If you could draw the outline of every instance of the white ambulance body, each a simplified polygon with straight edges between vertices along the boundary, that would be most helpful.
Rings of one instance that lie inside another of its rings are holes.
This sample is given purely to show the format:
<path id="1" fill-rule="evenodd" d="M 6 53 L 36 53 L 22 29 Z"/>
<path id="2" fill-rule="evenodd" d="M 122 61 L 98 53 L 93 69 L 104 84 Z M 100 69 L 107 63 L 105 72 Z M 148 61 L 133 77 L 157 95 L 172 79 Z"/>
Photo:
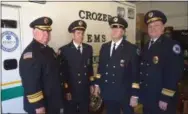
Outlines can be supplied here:
<path id="1" fill-rule="evenodd" d="M 23 106 L 23 89 L 20 78 L 19 73 L 19 59 L 21 54 L 26 47 L 33 39 L 32 34 L 32 30 L 29 26 L 30 22 L 39 17 L 44 16 L 50 16 L 53 20 L 51 38 L 49 45 L 57 52 L 58 48 L 70 42 L 71 40 L 71 36 L 68 32 L 68 28 L 69 24 L 75 20 L 79 19 L 83 19 L 87 24 L 87 29 L 85 33 L 85 37 L 84 42 L 92 45 L 94 50 L 94 58 L 93 56 L 94 64 L 94 68 L 96 71 L 100 46 L 104 43 L 110 41 L 110 28 L 108 24 L 108 19 L 113 16 L 121 15 L 122 17 L 126 19 L 129 25 L 126 31 L 126 39 L 135 44 L 136 17 L 136 8 L 133 4 L 125 2 L 114 2 L 116 1 L 108 2 L 42 2 L 38 3 L 34 2 L 7 2 L 3 1 L 5 2 L 1 2 L 2 7 L 1 28 L 1 62 L 2 66 L 1 70 L 2 72 L 0 75 L 2 77 L 1 86 L 1 98 L 2 102 L 1 107 L 3 113 L 24 113 Z"/>

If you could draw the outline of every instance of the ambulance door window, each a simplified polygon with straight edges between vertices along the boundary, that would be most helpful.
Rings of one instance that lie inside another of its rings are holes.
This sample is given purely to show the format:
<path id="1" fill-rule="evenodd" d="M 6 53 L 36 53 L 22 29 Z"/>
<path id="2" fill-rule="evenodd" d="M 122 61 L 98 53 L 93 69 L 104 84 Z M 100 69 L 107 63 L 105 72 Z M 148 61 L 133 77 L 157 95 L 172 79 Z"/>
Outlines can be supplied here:
<path id="1" fill-rule="evenodd" d="M 13 20 L 7 20 L 1 19 L 1 28 L 17 28 L 17 21 Z"/>
<path id="2" fill-rule="evenodd" d="M 7 70 L 11 70 L 16 69 L 18 65 L 17 64 L 17 60 L 15 59 L 8 59 L 4 61 L 4 69 Z"/>

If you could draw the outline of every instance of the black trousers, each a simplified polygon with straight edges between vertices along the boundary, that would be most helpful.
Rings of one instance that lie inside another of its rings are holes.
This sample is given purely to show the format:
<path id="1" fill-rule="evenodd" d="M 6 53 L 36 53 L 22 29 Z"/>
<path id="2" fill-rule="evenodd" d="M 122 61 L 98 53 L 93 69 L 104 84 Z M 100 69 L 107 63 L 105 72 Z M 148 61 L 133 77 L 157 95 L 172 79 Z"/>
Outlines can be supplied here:
<path id="1" fill-rule="evenodd" d="M 132 107 L 130 106 L 128 101 L 121 103 L 116 101 L 112 101 L 106 100 L 105 99 L 104 104 L 106 108 L 107 113 L 105 114 L 134 114 L 134 111 Z M 123 113 L 121 113 L 122 110 Z"/>
<path id="2" fill-rule="evenodd" d="M 89 114 L 89 102 L 87 101 L 78 102 L 74 101 L 66 101 L 64 110 L 64 114 Z"/>

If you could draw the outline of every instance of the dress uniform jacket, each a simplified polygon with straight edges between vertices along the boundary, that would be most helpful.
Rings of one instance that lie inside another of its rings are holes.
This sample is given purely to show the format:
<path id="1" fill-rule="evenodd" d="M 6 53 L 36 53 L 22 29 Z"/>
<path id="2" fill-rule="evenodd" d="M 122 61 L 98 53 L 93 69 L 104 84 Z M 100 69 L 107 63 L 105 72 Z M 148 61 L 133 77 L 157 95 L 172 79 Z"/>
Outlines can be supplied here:
<path id="1" fill-rule="evenodd" d="M 182 75 L 183 65 L 183 57 L 181 51 L 181 49 L 178 43 L 169 38 L 167 38 L 163 35 L 162 34 L 148 50 L 149 44 L 149 42 L 147 43 L 142 51 L 141 55 L 140 72 L 140 89 L 141 87 L 140 94 L 140 99 L 144 106 L 154 111 L 151 113 L 154 114 L 155 111 L 156 113 L 157 114 L 163 114 L 159 112 L 157 112 L 157 107 L 159 110 L 159 104 L 158 104 L 160 100 L 168 103 L 168 110 L 172 110 L 169 106 L 173 104 L 176 97 L 175 97 L 178 91 L 177 92 L 177 87 L 178 81 Z M 174 110 L 175 112 L 175 108 L 174 106 Z M 171 114 L 173 113 L 169 113 L 167 114 Z"/>
<path id="2" fill-rule="evenodd" d="M 70 43 L 60 48 L 60 55 L 59 55 L 61 59 L 61 67 L 63 72 L 62 75 L 64 84 L 65 92 L 67 93 L 71 93 L 72 97 L 72 100 L 76 102 L 80 102 L 87 101 L 88 103 L 89 97 L 89 92 L 90 94 L 89 88 L 92 82 L 91 83 L 93 76 L 93 71 L 92 52 L 92 48 L 90 45 L 82 43 L 83 50 L 81 54 L 74 45 L 73 42 Z"/>
<path id="3" fill-rule="evenodd" d="M 28 112 L 29 112 L 35 111 L 36 108 L 45 107 L 47 111 L 47 114 L 53 112 L 55 113 L 55 111 L 60 111 L 59 109 L 63 107 L 62 100 L 62 95 L 59 76 L 59 64 L 56 58 L 56 55 L 52 48 L 45 46 L 41 44 L 35 40 L 33 40 L 27 47 L 24 51 L 22 55 L 21 55 L 19 67 L 20 67 L 20 75 L 21 77 L 24 90 L 24 109 Z"/>
<path id="4" fill-rule="evenodd" d="M 106 43 L 102 45 L 100 52 L 99 61 L 98 73 L 96 76 L 97 80 L 95 80 L 95 84 L 99 85 L 101 92 L 102 97 L 104 100 L 108 100 L 112 101 L 121 102 L 126 100 L 128 104 L 130 100 L 130 96 L 135 95 L 133 96 L 138 96 L 139 85 L 138 84 L 139 68 L 138 70 L 139 64 L 139 58 L 138 53 L 139 55 L 139 50 L 133 45 L 127 41 L 123 40 L 117 48 L 114 54 L 110 57 L 110 52 L 111 42 Z"/>

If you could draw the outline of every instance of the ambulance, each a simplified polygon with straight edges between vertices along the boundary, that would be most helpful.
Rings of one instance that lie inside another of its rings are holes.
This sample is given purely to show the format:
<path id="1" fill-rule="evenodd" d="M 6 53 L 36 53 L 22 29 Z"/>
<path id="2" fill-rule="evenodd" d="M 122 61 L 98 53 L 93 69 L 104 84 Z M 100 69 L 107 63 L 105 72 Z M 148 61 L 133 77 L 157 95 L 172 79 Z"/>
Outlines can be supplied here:
<path id="1" fill-rule="evenodd" d="M 34 0 L 22 1 L 17 2 L 1 1 L 2 10 L 1 25 L 1 63 L 2 65 L 0 77 L 1 77 L 1 102 L 2 113 L 26 113 L 23 109 L 23 89 L 20 78 L 19 73 L 19 62 L 20 56 L 23 51 L 26 47 L 33 39 L 32 30 L 29 26 L 30 22 L 39 17 L 44 16 L 48 16 L 53 19 L 51 38 L 49 45 L 57 52 L 59 47 L 63 46 L 71 41 L 71 36 L 68 32 L 68 27 L 70 23 L 76 20 L 81 19 L 87 22 L 87 28 L 85 33 L 84 42 L 89 44 L 93 46 L 94 52 L 93 56 L 94 66 L 94 70 L 96 71 L 99 53 L 100 48 L 103 43 L 110 41 L 110 26 L 107 24 L 110 17 L 119 15 L 128 21 L 128 28 L 126 29 L 126 33 L 124 38 L 132 43 L 135 43 L 136 27 L 136 7 L 133 3 L 115 1 L 101 2 L 93 2 L 89 1 L 85 2 L 63 2 L 65 1 L 59 2 Z"/>

